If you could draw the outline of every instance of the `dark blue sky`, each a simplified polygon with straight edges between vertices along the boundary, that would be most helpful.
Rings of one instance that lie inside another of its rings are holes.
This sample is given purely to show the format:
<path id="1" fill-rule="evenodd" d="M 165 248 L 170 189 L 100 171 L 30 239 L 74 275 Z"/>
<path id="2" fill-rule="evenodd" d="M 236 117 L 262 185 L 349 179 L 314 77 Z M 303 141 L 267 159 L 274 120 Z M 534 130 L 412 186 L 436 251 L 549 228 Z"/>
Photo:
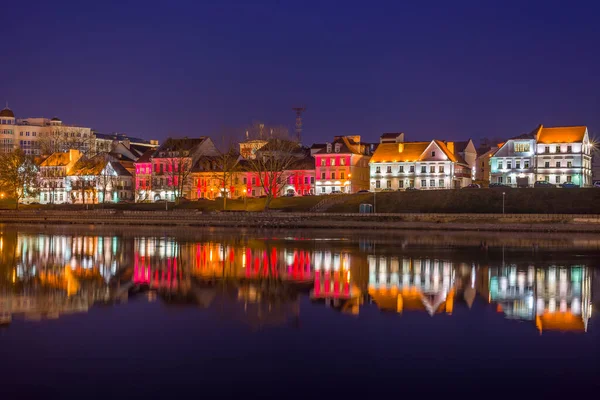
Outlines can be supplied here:
<path id="1" fill-rule="evenodd" d="M 306 104 L 304 142 L 323 141 L 337 134 L 359 134 L 374 142 L 382 132 L 404 131 L 407 140 L 479 138 L 483 136 L 508 137 L 532 130 L 539 122 L 548 125 L 587 124 L 593 136 L 600 130 L 600 6 L 591 1 L 390 1 L 295 1 L 234 2 L 235 1 L 140 1 L 53 2 L 11 1 L 4 5 L 1 25 L 0 100 L 8 102 L 18 116 L 60 116 L 66 123 L 79 123 L 104 133 L 119 131 L 138 136 L 162 139 L 168 136 L 216 135 L 220 130 L 246 126 L 255 120 L 294 126 L 293 105 Z"/>

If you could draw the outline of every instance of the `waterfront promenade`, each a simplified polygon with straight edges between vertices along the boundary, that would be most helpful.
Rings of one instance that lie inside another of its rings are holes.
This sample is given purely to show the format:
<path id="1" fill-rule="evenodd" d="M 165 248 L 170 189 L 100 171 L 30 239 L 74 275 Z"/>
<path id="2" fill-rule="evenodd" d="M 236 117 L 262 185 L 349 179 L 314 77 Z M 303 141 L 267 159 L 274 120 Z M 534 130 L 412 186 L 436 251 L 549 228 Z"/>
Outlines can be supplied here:
<path id="1" fill-rule="evenodd" d="M 572 214 L 507 214 L 391 213 L 366 214 L 348 213 L 321 213 L 299 212 L 294 213 L 276 212 L 210 212 L 206 213 L 195 210 L 149 211 L 93 210 L 87 211 L 23 210 L 18 212 L 12 211 L 0 211 L 0 223 L 35 224 L 77 224 L 143 226 L 233 227 L 272 228 L 350 229 L 444 230 L 449 231 L 506 231 L 535 232 L 575 232 L 600 233 L 600 215 Z"/>

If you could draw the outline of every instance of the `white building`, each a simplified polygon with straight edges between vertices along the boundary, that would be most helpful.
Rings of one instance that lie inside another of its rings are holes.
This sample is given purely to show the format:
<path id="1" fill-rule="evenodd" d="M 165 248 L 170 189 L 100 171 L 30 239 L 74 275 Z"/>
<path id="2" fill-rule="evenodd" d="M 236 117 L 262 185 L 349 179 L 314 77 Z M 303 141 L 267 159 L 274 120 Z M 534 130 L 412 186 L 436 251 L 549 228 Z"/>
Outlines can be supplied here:
<path id="1" fill-rule="evenodd" d="M 41 204 L 55 204 L 68 203 L 70 200 L 69 196 L 70 188 L 67 177 L 75 165 L 82 155 L 78 150 L 71 150 L 67 152 L 55 152 L 40 164 L 40 189 L 39 198 Z"/>
<path id="2" fill-rule="evenodd" d="M 7 107 L 0 111 L 0 152 L 4 153 L 12 151 L 17 148 L 21 148 L 26 154 L 34 155 L 49 154 L 58 151 L 64 152 L 74 148 L 86 153 L 93 150 L 94 138 L 90 128 L 66 125 L 58 118 L 30 118 L 16 119 L 13 111 Z"/>
<path id="3" fill-rule="evenodd" d="M 592 185 L 592 147 L 586 126 L 558 127 L 545 127 L 541 125 L 531 133 L 514 138 L 501 145 L 499 149 L 491 159 L 491 183 L 498 183 L 513 186 L 528 187 L 536 181 L 544 181 L 554 184 L 573 183 L 582 187 L 588 187 Z"/>
<path id="4" fill-rule="evenodd" d="M 490 183 L 496 183 L 516 187 L 518 186 L 527 187 L 531 185 L 535 182 L 535 174 L 534 170 L 535 164 L 535 150 L 536 142 L 534 138 L 536 134 L 533 133 L 520 136 L 509 140 L 502 144 L 490 159 Z"/>
<path id="5" fill-rule="evenodd" d="M 571 182 L 582 187 L 588 187 L 592 185 L 592 146 L 590 142 L 587 127 L 583 126 L 561 127 L 547 127 L 540 126 L 536 136 L 537 147 L 536 156 L 536 180 L 544 180 L 553 184 L 561 184 L 567 182 Z"/>
<path id="6" fill-rule="evenodd" d="M 389 142 L 382 137 L 382 141 L 377 148 L 370 162 L 370 191 L 391 190 L 401 190 L 411 186 L 420 189 L 441 189 L 458 188 L 466 186 L 472 182 L 472 169 L 462 157 L 454 152 L 454 143 L 435 140 L 428 142 Z"/>

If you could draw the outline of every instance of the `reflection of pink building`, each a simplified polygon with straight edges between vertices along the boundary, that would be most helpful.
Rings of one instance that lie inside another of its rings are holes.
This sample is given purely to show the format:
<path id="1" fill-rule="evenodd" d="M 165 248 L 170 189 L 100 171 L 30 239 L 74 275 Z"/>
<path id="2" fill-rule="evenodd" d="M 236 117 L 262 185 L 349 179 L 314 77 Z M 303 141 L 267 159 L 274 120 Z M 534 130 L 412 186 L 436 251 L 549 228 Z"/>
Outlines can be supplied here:
<path id="1" fill-rule="evenodd" d="M 311 151 L 315 159 L 315 164 L 316 194 L 345 193 L 352 193 L 362 190 L 369 190 L 369 162 L 372 151 L 372 145 L 360 142 L 360 136 L 356 135 L 354 136 L 335 136 L 333 143 L 327 143 L 323 145 L 313 145 Z"/>

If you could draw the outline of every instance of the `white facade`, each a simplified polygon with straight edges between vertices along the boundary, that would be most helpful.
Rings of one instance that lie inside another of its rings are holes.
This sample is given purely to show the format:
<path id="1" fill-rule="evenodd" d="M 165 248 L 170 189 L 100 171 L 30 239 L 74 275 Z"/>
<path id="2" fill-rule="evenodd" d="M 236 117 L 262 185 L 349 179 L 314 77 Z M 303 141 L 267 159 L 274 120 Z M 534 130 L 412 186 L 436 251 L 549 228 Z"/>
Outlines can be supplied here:
<path id="1" fill-rule="evenodd" d="M 468 165 L 459 163 L 457 158 L 444 143 L 435 140 L 430 142 L 381 143 L 372 158 L 370 164 L 370 191 L 395 190 L 401 190 L 411 187 L 430 190 L 439 189 L 446 189 L 463 187 L 471 183 L 471 169 Z"/>
<path id="2" fill-rule="evenodd" d="M 62 141 L 69 145 L 62 148 L 57 144 L 59 140 L 55 140 L 53 147 L 57 147 L 53 151 L 66 151 L 70 148 L 74 148 L 73 144 L 80 143 L 79 149 L 85 152 L 89 151 L 93 145 L 93 134 L 90 128 L 73 126 L 63 125 L 61 120 L 57 118 L 24 118 L 16 119 L 12 110 L 6 108 L 0 111 L 0 152 L 10 152 L 17 148 L 21 148 L 26 154 L 35 155 L 39 155 L 43 153 L 43 144 L 48 146 L 52 145 L 52 135 L 59 135 Z"/>
<path id="3" fill-rule="evenodd" d="M 591 148 L 588 139 L 578 143 L 555 143 L 551 144 L 537 143 L 537 159 L 536 172 L 537 180 L 544 180 L 553 184 L 561 184 L 569 182 L 585 187 L 592 185 L 592 171 Z"/>
<path id="4" fill-rule="evenodd" d="M 536 144 L 534 139 L 512 139 L 507 141 L 490 159 L 490 183 L 496 183 L 514 187 L 521 186 L 526 187 L 532 185 L 535 181 L 535 175 L 534 171 L 535 163 L 535 148 Z"/>

